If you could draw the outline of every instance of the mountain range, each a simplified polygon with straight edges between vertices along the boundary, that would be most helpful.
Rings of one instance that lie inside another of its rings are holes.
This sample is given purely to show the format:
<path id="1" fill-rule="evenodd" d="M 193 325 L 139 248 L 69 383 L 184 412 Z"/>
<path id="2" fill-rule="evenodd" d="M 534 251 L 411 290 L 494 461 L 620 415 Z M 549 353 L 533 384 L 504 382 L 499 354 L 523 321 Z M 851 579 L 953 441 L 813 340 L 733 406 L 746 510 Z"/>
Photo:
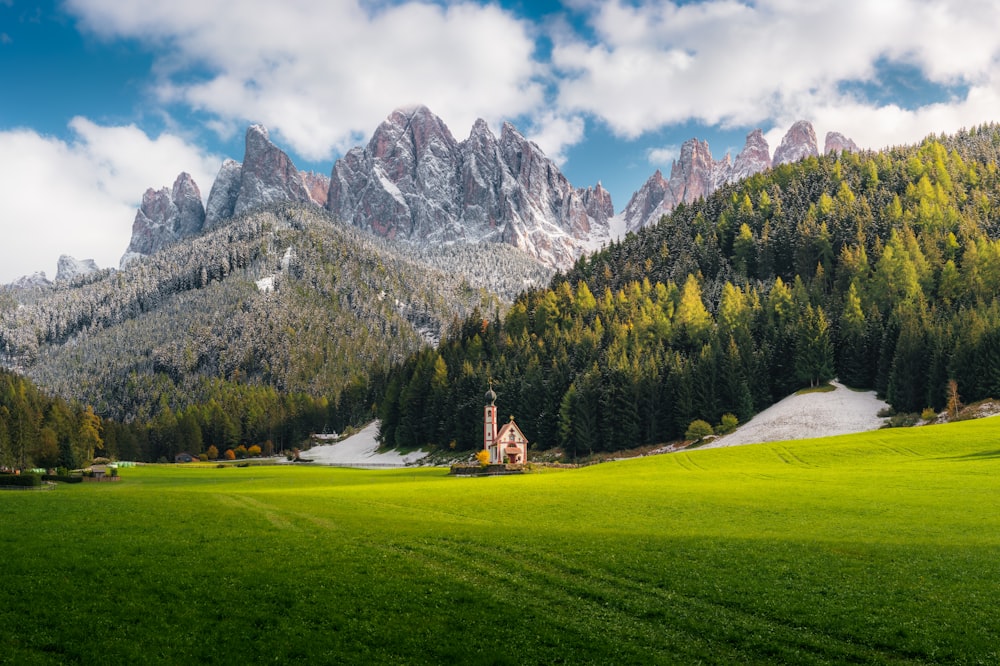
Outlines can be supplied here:
<path id="1" fill-rule="evenodd" d="M 773 155 L 760 129 L 751 132 L 737 157 L 714 160 L 707 142 L 692 139 L 684 143 L 667 179 L 658 169 L 616 216 L 610 194 L 599 184 L 584 188 L 574 187 L 550 158 L 509 123 L 504 124 L 498 138 L 481 118 L 474 124 L 467 139 L 458 142 L 443 121 L 423 105 L 395 110 L 375 131 L 367 145 L 355 147 L 334 163 L 330 177 L 298 170 L 288 156 L 270 140 L 266 128 L 254 124 L 247 129 L 243 162 L 224 161 L 203 207 L 199 187 L 186 172 L 179 175 L 171 188 L 147 190 L 134 220 L 131 240 L 121 264 L 219 226 L 226 220 L 274 202 L 308 203 L 329 210 L 334 217 L 381 237 L 418 245 L 464 242 L 495 242 L 515 246 L 549 268 L 565 270 L 579 257 L 624 234 L 652 224 L 679 204 L 708 196 L 718 188 L 775 166 L 820 154 L 813 125 L 803 120 L 792 125 Z M 858 151 L 856 144 L 837 132 L 826 135 L 824 152 Z"/>
<path id="2" fill-rule="evenodd" d="M 171 187 L 148 188 L 135 215 L 131 237 L 120 266 L 221 226 L 225 221 L 272 203 L 287 202 L 313 205 L 328 210 L 335 217 L 378 236 L 415 245 L 492 242 L 513 245 L 550 269 L 566 270 L 583 254 L 659 220 L 678 205 L 706 197 L 719 188 L 775 166 L 819 155 L 817 138 L 810 122 L 800 120 L 788 130 L 773 156 L 760 128 L 748 133 L 744 147 L 733 160 L 729 154 L 716 161 L 707 142 L 692 138 L 683 144 L 667 178 L 657 169 L 617 215 L 610 194 L 599 184 L 583 188 L 574 187 L 552 160 L 513 126 L 505 122 L 498 138 L 482 119 L 475 122 L 467 139 L 458 142 L 443 121 L 423 105 L 395 110 L 376 129 L 367 145 L 353 148 L 334 163 L 330 176 L 298 170 L 289 156 L 271 141 L 267 129 L 255 124 L 246 129 L 244 161 L 224 160 L 203 205 L 201 189 L 188 173 L 180 173 Z M 56 281 L 70 281 L 97 270 L 94 261 L 62 256 Z M 859 150 L 854 142 L 835 131 L 825 137 L 824 153 Z M 45 286 L 49 279 L 41 272 L 16 280 L 14 287 Z"/>

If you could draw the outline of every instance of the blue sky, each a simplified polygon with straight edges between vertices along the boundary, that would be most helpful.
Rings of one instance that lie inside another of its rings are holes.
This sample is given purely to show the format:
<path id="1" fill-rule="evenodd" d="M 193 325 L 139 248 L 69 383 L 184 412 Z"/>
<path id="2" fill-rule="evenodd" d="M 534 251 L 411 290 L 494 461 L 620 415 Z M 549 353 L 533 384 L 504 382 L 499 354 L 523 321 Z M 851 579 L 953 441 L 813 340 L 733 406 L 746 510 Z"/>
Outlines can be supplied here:
<path id="1" fill-rule="evenodd" d="M 416 2 L 403 0 L 242 0 L 238 5 L 222 0 L 0 0 L 0 284 L 41 269 L 53 278 L 57 257 L 64 253 L 114 267 L 128 243 L 134 212 L 146 187 L 168 187 L 180 171 L 190 171 L 206 197 L 223 158 L 241 159 L 245 126 L 259 121 L 301 168 L 327 173 L 346 149 L 366 142 L 374 128 L 396 108 L 422 102 L 442 118 L 461 141 L 478 117 L 486 118 L 495 133 L 508 120 L 556 159 L 575 186 L 605 184 L 618 211 L 658 167 L 667 174 L 682 142 L 693 137 L 708 141 L 716 158 L 739 151 L 749 130 L 762 127 L 773 151 L 794 120 L 811 120 L 821 143 L 826 131 L 838 130 L 868 149 L 915 142 L 932 132 L 950 132 L 1000 117 L 1000 4 L 992 1 L 868 0 L 651 2 L 622 0 Z"/>

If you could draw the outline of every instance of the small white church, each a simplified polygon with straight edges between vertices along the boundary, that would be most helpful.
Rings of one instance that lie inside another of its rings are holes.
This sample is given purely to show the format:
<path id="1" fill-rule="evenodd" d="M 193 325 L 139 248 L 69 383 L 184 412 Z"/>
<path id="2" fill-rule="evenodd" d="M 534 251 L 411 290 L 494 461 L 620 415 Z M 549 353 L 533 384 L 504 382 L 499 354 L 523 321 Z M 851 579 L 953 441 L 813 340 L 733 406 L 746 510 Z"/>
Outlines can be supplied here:
<path id="1" fill-rule="evenodd" d="M 527 462 L 527 439 L 514 421 L 514 417 L 510 416 L 510 421 L 498 429 L 496 400 L 497 396 L 491 385 L 485 396 L 487 403 L 484 412 L 484 448 L 489 454 L 489 464 L 523 464 Z"/>

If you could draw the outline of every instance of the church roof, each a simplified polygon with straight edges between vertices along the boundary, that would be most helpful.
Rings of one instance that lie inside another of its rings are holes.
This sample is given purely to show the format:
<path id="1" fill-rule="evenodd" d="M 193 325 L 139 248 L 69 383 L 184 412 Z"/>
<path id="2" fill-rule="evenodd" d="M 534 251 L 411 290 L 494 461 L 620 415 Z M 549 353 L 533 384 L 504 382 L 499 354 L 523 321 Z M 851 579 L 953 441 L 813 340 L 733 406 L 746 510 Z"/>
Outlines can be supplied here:
<path id="1" fill-rule="evenodd" d="M 527 439 L 511 417 L 511 420 L 500 428 L 497 434 L 497 441 L 501 441 L 511 430 L 515 431 L 519 439 L 527 443 Z"/>

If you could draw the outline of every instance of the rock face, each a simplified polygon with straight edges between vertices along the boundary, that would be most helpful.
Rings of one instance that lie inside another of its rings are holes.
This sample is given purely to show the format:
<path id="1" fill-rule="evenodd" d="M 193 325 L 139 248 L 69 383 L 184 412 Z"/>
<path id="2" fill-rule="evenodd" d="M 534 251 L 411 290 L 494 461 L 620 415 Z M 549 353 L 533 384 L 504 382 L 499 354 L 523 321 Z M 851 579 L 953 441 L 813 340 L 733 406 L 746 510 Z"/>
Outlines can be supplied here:
<path id="1" fill-rule="evenodd" d="M 672 166 L 668 191 L 673 200 L 671 208 L 681 203 L 690 203 L 711 194 L 720 185 L 726 182 L 730 168 L 729 155 L 717 162 L 713 159 L 708 142 L 691 139 L 682 144 L 680 156 Z"/>
<path id="2" fill-rule="evenodd" d="M 242 170 L 242 164 L 228 158 L 223 163 L 211 189 L 206 205 L 206 217 L 205 228 L 213 229 L 219 226 L 223 220 L 232 217 L 239 192 Z"/>
<path id="3" fill-rule="evenodd" d="M 69 281 L 75 278 L 97 272 L 99 268 L 93 259 L 78 260 L 68 255 L 62 255 L 59 257 L 56 277 L 55 281 Z"/>
<path id="4" fill-rule="evenodd" d="M 256 124 L 246 130 L 244 162 L 224 161 L 203 208 L 198 187 L 187 173 L 180 174 L 172 189 L 147 190 L 135 219 L 131 242 L 122 263 L 138 255 L 147 255 L 183 239 L 220 226 L 227 218 L 279 201 L 309 203 L 327 208 L 336 217 L 383 237 L 415 243 L 494 242 L 515 245 L 548 266 L 565 270 L 585 251 L 595 249 L 613 233 L 635 230 L 653 223 L 678 205 L 706 197 L 726 183 L 735 182 L 776 165 L 818 154 L 812 124 L 801 120 L 792 126 L 771 159 L 768 144 L 760 129 L 750 132 L 737 159 L 714 160 L 707 142 L 692 139 L 684 143 L 667 179 L 659 170 L 634 194 L 620 216 L 615 216 L 610 194 L 599 184 L 591 188 L 574 188 L 554 163 L 512 125 L 505 122 L 498 138 L 483 120 L 476 121 L 467 140 L 457 141 L 443 121 L 422 105 L 394 111 L 376 130 L 366 146 L 353 148 L 334 164 L 330 177 L 297 170 L 289 156 L 271 142 L 266 129 Z M 825 151 L 857 150 L 857 145 L 837 132 L 827 134 Z"/>
<path id="5" fill-rule="evenodd" d="M 669 181 L 665 180 L 659 170 L 635 193 L 623 212 L 625 231 L 632 231 L 654 223 L 680 203 L 688 203 L 710 194 L 723 184 L 736 182 L 777 165 L 818 155 L 815 131 L 808 121 L 799 121 L 794 124 L 784 136 L 772 160 L 767 142 L 759 128 L 747 134 L 745 146 L 730 165 L 728 157 L 718 161 L 713 160 L 707 143 L 693 139 L 683 144 L 680 157 L 673 164 Z M 826 139 L 826 152 L 857 151 L 855 143 L 838 133 L 830 132 Z"/>
<path id="6" fill-rule="evenodd" d="M 304 203 L 312 201 L 307 190 L 301 174 L 287 155 L 270 141 L 267 130 L 261 125 L 251 125 L 246 132 L 244 160 L 242 164 L 239 189 L 232 214 L 237 215 L 273 202 L 287 201 Z"/>
<path id="7" fill-rule="evenodd" d="M 827 132 L 824 144 L 824 154 L 834 154 L 838 155 L 844 151 L 855 153 L 859 151 L 859 147 L 850 139 L 838 132 Z"/>
<path id="8" fill-rule="evenodd" d="M 142 203 L 133 222 L 131 241 L 121 263 L 125 264 L 134 255 L 149 255 L 178 241 L 201 232 L 204 227 L 205 213 L 199 189 L 189 174 L 181 173 L 174 182 L 172 189 L 164 188 L 159 190 L 147 189 L 143 196 Z"/>
<path id="9" fill-rule="evenodd" d="M 614 215 L 610 195 L 601 187 L 575 189 L 551 160 L 507 122 L 498 139 L 483 120 L 476 121 L 468 139 L 459 143 L 440 119 L 423 106 L 395 111 L 379 126 L 365 148 L 354 148 L 333 166 L 327 207 L 335 216 L 381 236 L 418 243 L 460 241 L 504 242 L 520 248 L 544 263 L 557 268 L 568 268 L 586 247 L 594 235 L 607 234 L 608 219 Z"/>
<path id="10" fill-rule="evenodd" d="M 639 190 L 634 193 L 623 212 L 627 231 L 634 231 L 659 219 L 661 215 L 665 213 L 664 204 L 667 200 L 668 182 L 662 175 L 661 171 L 658 169 Z"/>
<path id="11" fill-rule="evenodd" d="M 747 135 L 745 145 L 737 157 L 727 180 L 731 182 L 736 182 L 772 167 L 769 146 L 760 129 L 755 129 Z"/>
<path id="12" fill-rule="evenodd" d="M 811 124 L 806 121 L 798 121 L 786 133 L 774 154 L 773 161 L 774 166 L 782 164 L 795 162 L 810 156 L 818 156 L 817 142 L 815 132 Z"/>
<path id="13" fill-rule="evenodd" d="M 301 172 L 302 179 L 311 200 L 320 207 L 325 207 L 328 199 L 330 181 L 328 177 L 322 174 L 318 174 L 313 172 Z"/>

